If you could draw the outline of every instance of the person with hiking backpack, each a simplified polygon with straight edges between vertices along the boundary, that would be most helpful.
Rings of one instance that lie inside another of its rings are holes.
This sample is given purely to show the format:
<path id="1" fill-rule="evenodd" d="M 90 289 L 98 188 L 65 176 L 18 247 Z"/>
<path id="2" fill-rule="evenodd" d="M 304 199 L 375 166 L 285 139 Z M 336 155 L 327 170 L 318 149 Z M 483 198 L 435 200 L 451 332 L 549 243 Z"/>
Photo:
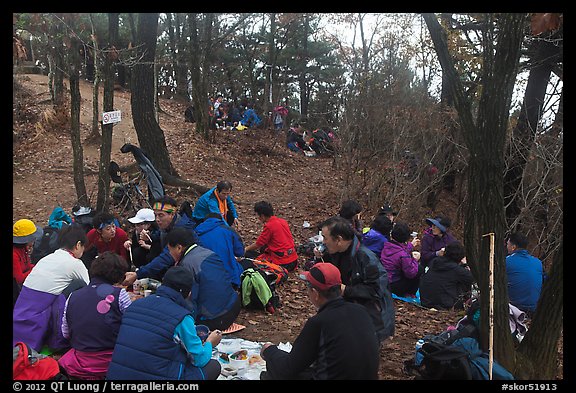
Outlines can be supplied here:
<path id="1" fill-rule="evenodd" d="M 297 268 L 298 260 L 298 255 L 295 248 L 294 240 L 287 221 L 274 215 L 274 210 L 271 204 L 266 201 L 259 201 L 254 206 L 254 211 L 257 215 L 259 220 L 264 226 L 263 230 L 255 242 L 245 248 L 245 255 L 250 258 L 251 253 L 259 249 L 261 253 L 253 259 L 266 260 L 283 267 L 290 272 Z"/>
<path id="2" fill-rule="evenodd" d="M 338 216 L 334 216 L 321 223 L 320 226 L 326 249 L 322 257 L 324 261 L 330 262 L 340 269 L 343 286 L 343 298 L 348 301 L 363 305 L 371 316 L 380 342 L 393 335 L 395 328 L 395 311 L 393 299 L 389 290 L 388 275 L 377 256 L 360 242 L 348 220 Z"/>
<path id="3" fill-rule="evenodd" d="M 338 268 L 330 263 L 320 262 L 299 276 L 306 283 L 306 292 L 311 302 L 317 309 L 317 313 L 308 319 L 294 342 L 290 352 L 283 351 L 271 343 L 265 343 L 261 350 L 261 356 L 266 362 L 266 371 L 261 373 L 260 378 L 266 380 L 286 379 L 351 380 L 378 380 L 379 343 L 374 325 L 364 307 L 344 300 L 341 295 L 342 280 Z"/>

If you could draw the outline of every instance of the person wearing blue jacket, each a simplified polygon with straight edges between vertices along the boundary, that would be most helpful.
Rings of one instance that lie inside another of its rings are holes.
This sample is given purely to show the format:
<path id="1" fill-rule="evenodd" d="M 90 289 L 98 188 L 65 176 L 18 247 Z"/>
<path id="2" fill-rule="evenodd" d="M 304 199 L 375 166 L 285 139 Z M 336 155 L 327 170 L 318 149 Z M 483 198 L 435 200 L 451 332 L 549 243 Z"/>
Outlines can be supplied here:
<path id="1" fill-rule="evenodd" d="M 209 249 L 197 244 L 191 234 L 183 228 L 176 228 L 168 234 L 167 241 L 171 254 L 178 265 L 184 267 L 193 274 L 190 284 L 192 291 L 188 303 L 195 321 L 207 326 L 212 330 L 225 330 L 233 324 L 241 311 L 241 301 L 239 293 L 233 288 L 232 280 L 222 261 L 218 255 Z"/>
<path id="2" fill-rule="evenodd" d="M 167 271 L 162 282 L 155 293 L 145 298 L 134 301 L 124 314 L 106 377 L 109 380 L 216 380 L 220 374 L 221 368 L 219 361 L 211 358 L 213 348 L 219 344 L 222 338 L 222 333 L 219 329 L 211 332 L 204 343 L 197 334 L 195 320 L 187 306 L 185 299 L 190 295 L 192 275 L 185 267 L 175 266 Z"/>
<path id="3" fill-rule="evenodd" d="M 543 281 L 545 274 L 541 260 L 529 254 L 526 248 L 528 245 L 528 240 L 526 236 L 517 232 L 511 234 L 507 240 L 507 251 L 509 255 L 506 258 L 506 268 L 508 284 L 508 292 L 510 303 L 526 313 L 533 313 L 536 309 L 537 303 L 541 293 Z"/>
<path id="4" fill-rule="evenodd" d="M 389 219 L 387 215 L 382 214 L 376 216 L 372 223 L 368 232 L 364 233 L 362 238 L 362 242 L 366 247 L 372 251 L 379 257 L 380 257 L 384 243 L 388 242 L 390 238 L 390 233 L 393 226 L 393 222 Z"/>
<path id="5" fill-rule="evenodd" d="M 236 257 L 244 257 L 244 244 L 239 234 L 225 223 L 219 213 L 209 213 L 206 219 L 194 229 L 203 245 L 216 253 L 222 260 L 226 269 L 230 274 L 233 286 L 239 288 L 241 284 L 240 277 L 243 271 L 242 265 L 237 261 Z"/>
<path id="6" fill-rule="evenodd" d="M 163 196 L 155 201 L 153 205 L 156 221 L 160 230 L 160 239 L 162 252 L 148 263 L 136 269 L 136 272 L 127 272 L 123 285 L 129 286 L 133 284 L 136 279 L 147 278 L 147 277 L 161 280 L 165 272 L 176 262 L 170 253 L 167 246 L 167 236 L 174 228 L 183 228 L 190 233 L 196 243 L 200 243 L 194 230 L 196 226 L 196 222 L 191 218 L 184 214 L 179 214 L 176 201 L 173 197 Z"/>
<path id="7" fill-rule="evenodd" d="M 192 215 L 193 219 L 198 223 L 205 219 L 209 213 L 216 213 L 220 214 L 225 222 L 230 226 L 235 225 L 238 229 L 238 215 L 233 201 L 230 195 L 232 190 L 232 184 L 228 181 L 219 181 L 216 186 L 212 188 L 201 196 L 196 203 Z"/>

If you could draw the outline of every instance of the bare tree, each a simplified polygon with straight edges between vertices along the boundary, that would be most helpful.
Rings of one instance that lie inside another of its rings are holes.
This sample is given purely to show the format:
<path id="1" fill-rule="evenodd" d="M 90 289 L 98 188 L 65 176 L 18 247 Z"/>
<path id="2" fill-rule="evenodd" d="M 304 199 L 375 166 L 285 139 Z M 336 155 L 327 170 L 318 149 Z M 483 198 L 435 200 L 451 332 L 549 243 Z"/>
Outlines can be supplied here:
<path id="1" fill-rule="evenodd" d="M 483 36 L 482 90 L 476 116 L 472 112 L 472 106 L 455 69 L 453 59 L 448 48 L 444 31 L 433 14 L 423 14 L 427 24 L 441 64 L 454 98 L 454 103 L 459 115 L 460 128 L 469 151 L 468 200 L 466 205 L 464 234 L 468 260 L 472 261 L 471 267 L 478 282 L 482 299 L 487 299 L 491 289 L 489 285 L 489 262 L 490 252 L 488 243 L 482 236 L 492 232 L 495 236 L 495 244 L 503 244 L 507 230 L 504 207 L 503 181 L 506 133 L 512 92 L 517 71 L 521 45 L 527 20 L 527 14 L 514 14 L 484 15 L 481 21 L 484 25 Z M 494 258 L 494 358 L 514 373 L 520 369 L 509 328 L 509 303 L 507 289 L 507 280 L 503 247 L 496 247 Z M 534 335 L 551 335 L 557 338 L 561 323 L 561 308 L 562 296 L 548 299 L 541 297 L 540 304 L 549 304 L 555 312 L 547 316 L 554 331 L 534 331 Z M 484 300 L 481 304 L 481 346 L 488 350 L 489 318 L 489 302 Z M 556 346 L 552 345 L 547 348 L 539 348 L 538 353 L 550 355 L 543 358 L 522 359 L 535 365 L 545 359 L 555 360 Z M 561 278 L 556 277 L 553 282 Z"/>
<path id="2" fill-rule="evenodd" d="M 118 53 L 116 49 L 116 44 L 118 37 L 119 13 L 108 13 L 108 43 L 105 52 L 105 57 L 103 71 L 104 84 L 103 107 L 103 112 L 114 111 L 114 86 L 115 72 L 114 63 L 118 57 Z M 110 186 L 109 163 L 110 165 L 113 124 L 102 124 L 102 134 L 99 163 L 98 190 L 96 208 L 97 211 L 107 211 L 108 205 Z"/>

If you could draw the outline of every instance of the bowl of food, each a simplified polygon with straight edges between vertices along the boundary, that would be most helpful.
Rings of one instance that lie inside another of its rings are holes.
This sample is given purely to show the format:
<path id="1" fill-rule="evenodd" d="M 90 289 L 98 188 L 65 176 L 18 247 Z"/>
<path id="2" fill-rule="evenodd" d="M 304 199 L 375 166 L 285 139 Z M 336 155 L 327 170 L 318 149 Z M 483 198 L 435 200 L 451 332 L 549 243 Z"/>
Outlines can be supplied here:
<path id="1" fill-rule="evenodd" d="M 210 332 L 210 330 L 208 326 L 204 325 L 196 325 L 196 330 L 198 337 L 202 340 L 200 341 L 205 342 Z"/>
<path id="2" fill-rule="evenodd" d="M 235 352 L 229 356 L 229 364 L 236 369 L 242 369 L 248 367 L 249 363 L 247 350 L 240 350 Z"/>

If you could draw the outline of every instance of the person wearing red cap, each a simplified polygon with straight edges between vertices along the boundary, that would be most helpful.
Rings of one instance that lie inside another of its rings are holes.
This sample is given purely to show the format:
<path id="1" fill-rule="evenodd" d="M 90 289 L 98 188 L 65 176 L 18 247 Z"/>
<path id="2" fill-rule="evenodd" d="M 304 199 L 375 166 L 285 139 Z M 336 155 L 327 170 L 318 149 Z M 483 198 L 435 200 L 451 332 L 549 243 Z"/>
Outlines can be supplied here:
<path id="1" fill-rule="evenodd" d="M 308 319 L 294 343 L 290 352 L 283 351 L 271 343 L 264 344 L 260 353 L 266 364 L 267 370 L 261 373 L 260 378 L 272 380 L 283 379 L 354 380 L 369 379 L 373 380 L 378 379 L 379 355 L 379 342 L 374 325 L 364 307 L 344 300 L 341 295 L 342 282 L 339 269 L 330 263 L 320 262 L 299 276 L 306 284 L 306 291 L 310 300 L 317 310 L 317 314 Z"/>

